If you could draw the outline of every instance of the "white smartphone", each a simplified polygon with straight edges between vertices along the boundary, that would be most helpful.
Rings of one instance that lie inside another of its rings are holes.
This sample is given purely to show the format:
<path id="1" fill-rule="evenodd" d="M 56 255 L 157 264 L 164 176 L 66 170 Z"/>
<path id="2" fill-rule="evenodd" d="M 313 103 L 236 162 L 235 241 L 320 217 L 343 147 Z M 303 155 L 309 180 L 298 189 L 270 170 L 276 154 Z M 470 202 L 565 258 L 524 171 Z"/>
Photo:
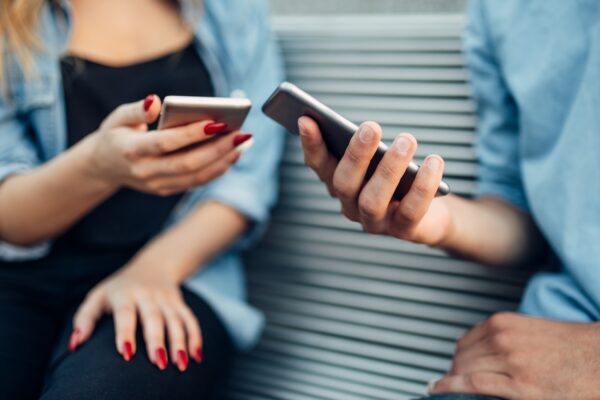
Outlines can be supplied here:
<path id="1" fill-rule="evenodd" d="M 252 106 L 250 99 L 240 98 L 198 97 L 190 96 L 167 96 L 163 101 L 161 113 L 158 125 L 158 129 L 166 129 L 189 124 L 205 120 L 212 120 L 216 122 L 222 122 L 227 124 L 227 128 L 225 132 L 240 130 Z"/>

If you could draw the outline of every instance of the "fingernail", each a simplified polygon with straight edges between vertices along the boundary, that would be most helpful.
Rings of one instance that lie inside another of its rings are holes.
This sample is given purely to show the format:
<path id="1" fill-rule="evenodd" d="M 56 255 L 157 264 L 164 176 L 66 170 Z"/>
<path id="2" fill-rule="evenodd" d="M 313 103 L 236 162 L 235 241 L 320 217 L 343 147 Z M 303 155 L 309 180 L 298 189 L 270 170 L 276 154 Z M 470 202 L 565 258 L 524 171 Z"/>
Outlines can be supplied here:
<path id="1" fill-rule="evenodd" d="M 133 347 L 131 342 L 127 341 L 124 343 L 123 352 L 123 357 L 126 362 L 130 361 L 133 356 Z"/>
<path id="2" fill-rule="evenodd" d="M 215 135 L 215 134 L 223 132 L 229 126 L 225 123 L 221 122 L 214 122 L 206 125 L 204 129 L 205 134 L 210 135 Z"/>
<path id="3" fill-rule="evenodd" d="M 398 136 L 395 140 L 393 145 L 394 145 L 400 155 L 405 156 L 407 155 L 410 148 L 411 143 L 409 139 L 407 137 L 403 136 Z"/>
<path id="4" fill-rule="evenodd" d="M 74 352 L 79 344 L 81 333 L 80 331 L 77 327 L 72 333 L 70 337 L 69 344 L 69 350 L 70 352 Z"/>
<path id="5" fill-rule="evenodd" d="M 432 379 L 428 384 L 427 389 L 427 393 L 430 394 L 433 392 L 435 386 L 438 381 L 438 379 Z"/>
<path id="6" fill-rule="evenodd" d="M 441 162 L 439 158 L 434 156 L 435 157 L 428 157 L 426 161 L 426 164 L 429 169 L 433 171 L 438 171 L 441 166 Z"/>
<path id="7" fill-rule="evenodd" d="M 303 120 L 303 117 L 302 117 L 298 119 L 298 127 L 300 135 L 302 135 L 304 136 L 306 132 L 306 127 Z"/>
<path id="8" fill-rule="evenodd" d="M 252 146 L 254 142 L 252 138 L 253 138 L 253 135 L 249 134 L 240 134 L 234 138 L 234 144 L 235 148 L 240 154 L 243 153 L 248 150 Z"/>
<path id="9" fill-rule="evenodd" d="M 164 348 L 160 348 L 156 350 L 156 359 L 157 365 L 160 370 L 165 370 L 167 366 L 167 358 L 166 351 Z"/>
<path id="10" fill-rule="evenodd" d="M 366 125 L 361 125 L 358 131 L 358 135 L 361 142 L 365 144 L 371 144 L 374 138 L 374 132 L 372 128 L 370 126 Z"/>
<path id="11" fill-rule="evenodd" d="M 194 353 L 193 357 L 197 363 L 201 363 L 203 358 L 203 352 L 201 347 L 198 347 Z"/>
<path id="12" fill-rule="evenodd" d="M 145 99 L 143 105 L 144 111 L 148 111 L 152 105 L 154 101 L 154 95 L 148 95 Z"/>
<path id="13" fill-rule="evenodd" d="M 179 350 L 177 354 L 178 354 L 177 366 L 180 371 L 182 372 L 186 370 L 188 365 L 188 357 L 186 352 L 182 350 Z"/>

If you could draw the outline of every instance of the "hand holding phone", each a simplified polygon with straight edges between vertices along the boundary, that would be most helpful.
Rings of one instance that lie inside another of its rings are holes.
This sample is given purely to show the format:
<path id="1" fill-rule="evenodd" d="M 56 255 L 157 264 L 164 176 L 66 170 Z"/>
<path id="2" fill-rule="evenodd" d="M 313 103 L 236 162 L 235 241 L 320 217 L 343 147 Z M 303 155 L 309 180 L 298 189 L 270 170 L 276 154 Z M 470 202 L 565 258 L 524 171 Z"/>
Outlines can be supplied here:
<path id="1" fill-rule="evenodd" d="M 128 187 L 142 192 L 163 195 L 178 193 L 209 182 L 224 174 L 239 158 L 241 153 L 252 145 L 252 135 L 239 133 L 238 129 L 249 107 L 241 111 L 236 108 L 235 113 L 230 114 L 219 105 L 215 111 L 205 104 L 208 100 L 202 100 L 203 106 L 190 109 L 188 100 L 181 113 L 173 112 L 172 102 L 167 102 L 169 106 L 162 107 L 162 129 L 148 132 L 148 126 L 157 120 L 161 109 L 160 100 L 157 96 L 149 96 L 144 100 L 122 105 L 116 109 L 103 121 L 98 130 L 83 141 L 82 146 L 88 146 L 90 168 L 86 168 L 91 178 L 105 183 L 115 190 L 121 187 Z"/>
<path id="2" fill-rule="evenodd" d="M 452 218 L 447 204 L 453 197 L 443 198 L 449 189 L 442 180 L 444 165 L 443 159 L 436 155 L 427 157 L 421 169 L 411 162 L 417 146 L 417 140 L 410 134 L 398 135 L 389 148 L 380 143 L 382 133 L 381 126 L 371 121 L 357 127 L 291 84 L 284 84 L 265 105 L 263 110 L 294 133 L 300 133 L 306 162 L 329 188 L 329 192 L 340 200 L 343 214 L 349 219 L 360 223 L 368 233 L 386 234 L 400 238 L 437 246 L 452 230 Z M 294 119 L 300 117 L 299 123 Z"/>
<path id="3" fill-rule="evenodd" d="M 320 129 L 324 141 L 329 151 L 339 161 L 345 153 L 348 146 L 358 127 L 351 122 L 296 86 L 288 82 L 283 82 L 275 91 L 263 106 L 263 112 L 268 116 L 285 127 L 292 133 L 299 134 L 298 127 L 298 119 L 303 116 L 309 117 L 316 121 Z M 415 178 L 419 167 L 411 161 L 408 166 L 394 194 L 394 199 L 401 199 L 409 190 Z M 367 180 L 371 177 L 386 152 L 387 147 L 384 143 L 380 142 L 367 170 L 365 178 Z M 436 195 L 441 196 L 448 194 L 450 190 L 448 185 L 442 181 L 439 186 Z"/>

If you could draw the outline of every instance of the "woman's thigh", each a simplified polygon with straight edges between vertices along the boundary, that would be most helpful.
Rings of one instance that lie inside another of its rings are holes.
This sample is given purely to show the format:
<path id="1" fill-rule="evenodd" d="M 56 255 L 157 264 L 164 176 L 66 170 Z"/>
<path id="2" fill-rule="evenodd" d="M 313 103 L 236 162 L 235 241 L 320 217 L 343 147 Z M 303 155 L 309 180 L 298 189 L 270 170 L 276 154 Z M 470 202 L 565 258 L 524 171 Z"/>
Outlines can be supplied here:
<path id="1" fill-rule="evenodd" d="M 116 350 L 113 322 L 109 316 L 99 321 L 93 336 L 73 353 L 67 352 L 67 342 L 72 328 L 68 323 L 58 342 L 58 347 L 47 375 L 41 399 L 47 400 L 104 399 L 183 399 L 211 399 L 227 374 L 234 351 L 224 327 L 213 312 L 202 299 L 184 289 L 184 296 L 187 303 L 196 315 L 202 327 L 204 344 L 202 364 L 196 364 L 191 357 L 188 369 L 182 373 L 171 362 L 166 370 L 161 371 L 148 360 L 140 328 L 137 333 L 137 351 L 132 360 L 126 363 Z"/>
<path id="2" fill-rule="evenodd" d="M 0 399 L 11 399 L 15 400 L 28 399 L 37 399 L 39 395 L 55 341 L 55 337 L 58 325 L 53 310 L 43 303 L 36 301 L 35 296 L 25 293 L 19 293 L 9 294 L 4 288 L 0 288 Z"/>

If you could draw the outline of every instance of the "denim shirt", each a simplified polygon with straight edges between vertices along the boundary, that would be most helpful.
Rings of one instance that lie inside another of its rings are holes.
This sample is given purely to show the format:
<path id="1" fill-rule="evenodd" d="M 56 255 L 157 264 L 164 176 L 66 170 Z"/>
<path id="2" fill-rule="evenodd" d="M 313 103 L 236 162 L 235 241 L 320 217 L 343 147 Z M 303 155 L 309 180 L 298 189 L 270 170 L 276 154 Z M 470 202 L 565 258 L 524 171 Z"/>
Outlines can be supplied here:
<path id="1" fill-rule="evenodd" d="M 205 0 L 201 8 L 190 0 L 181 0 L 182 15 L 194 28 L 197 49 L 211 76 L 216 96 L 245 95 L 255 104 L 243 128 L 255 135 L 255 144 L 226 175 L 212 182 L 189 191 L 175 208 L 165 228 L 182 218 L 199 203 L 206 201 L 216 201 L 229 205 L 247 217 L 251 224 L 251 230 L 227 250 L 200 268 L 199 272 L 186 282 L 187 286 L 205 299 L 220 317 L 238 349 L 250 348 L 259 337 L 264 318 L 259 311 L 246 304 L 243 272 L 239 252 L 254 242 L 263 230 L 271 207 L 276 200 L 277 186 L 277 168 L 283 147 L 283 132 L 273 123 L 261 115 L 260 107 L 274 88 L 284 78 L 282 60 L 269 26 L 268 9 L 264 0 Z M 5 49 L 5 75 L 8 85 L 8 96 L 0 98 L 0 181 L 13 174 L 30 170 L 50 160 L 66 149 L 66 132 L 65 109 L 59 63 L 60 56 L 66 51 L 71 27 L 70 4 L 64 0 L 59 7 L 46 2 L 41 13 L 38 33 L 44 48 L 34 53 L 34 74 L 26 80 L 14 54 Z M 7 260 L 29 259 L 44 256 L 52 243 L 30 248 L 19 248 L 0 242 L 0 258 Z"/>
<path id="2" fill-rule="evenodd" d="M 476 0 L 471 3 L 465 46 L 479 118 L 477 151 L 481 164 L 479 194 L 499 197 L 530 213 L 548 242 L 557 260 L 552 271 L 540 272 L 530 282 L 521 304 L 521 312 L 562 320 L 587 322 L 600 320 L 600 11 L 600 3 L 596 0 L 514 0 L 492 1 Z"/>

